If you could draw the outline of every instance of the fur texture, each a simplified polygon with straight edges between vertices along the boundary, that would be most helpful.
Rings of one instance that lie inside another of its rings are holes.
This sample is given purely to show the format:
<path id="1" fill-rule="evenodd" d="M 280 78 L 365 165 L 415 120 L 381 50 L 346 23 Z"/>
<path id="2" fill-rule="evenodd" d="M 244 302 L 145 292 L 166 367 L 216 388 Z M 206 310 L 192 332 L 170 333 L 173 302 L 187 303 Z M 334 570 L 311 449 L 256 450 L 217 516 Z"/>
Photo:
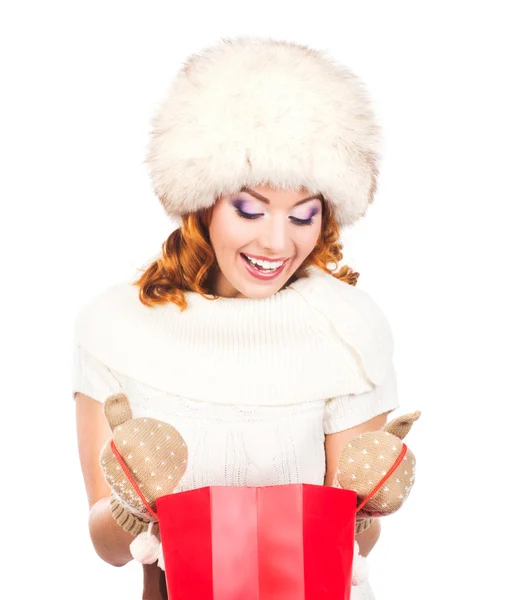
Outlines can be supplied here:
<path id="1" fill-rule="evenodd" d="M 331 205 L 339 226 L 352 224 L 365 213 L 375 194 L 380 150 L 380 132 L 361 82 L 347 68 L 340 66 L 320 52 L 297 44 L 260 38 L 239 38 L 225 41 L 189 58 L 177 76 L 166 99 L 152 120 L 152 134 L 146 161 L 149 168 L 155 191 L 169 215 L 174 217 L 212 205 L 221 194 L 236 194 L 244 186 L 268 185 L 285 189 L 305 188 L 308 193 L 322 193 Z"/>

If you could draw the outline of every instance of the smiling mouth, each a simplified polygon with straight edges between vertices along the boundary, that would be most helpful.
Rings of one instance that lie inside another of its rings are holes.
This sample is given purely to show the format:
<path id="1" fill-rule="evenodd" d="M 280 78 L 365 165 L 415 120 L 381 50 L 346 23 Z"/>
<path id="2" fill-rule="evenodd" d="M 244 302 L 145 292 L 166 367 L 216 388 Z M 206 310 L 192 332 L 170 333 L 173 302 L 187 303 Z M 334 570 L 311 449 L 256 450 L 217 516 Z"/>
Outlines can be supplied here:
<path id="1" fill-rule="evenodd" d="M 261 281 L 268 282 L 272 281 L 281 276 L 289 263 L 290 259 L 286 259 L 277 261 L 267 261 L 250 256 L 240 252 L 241 257 L 249 275 L 254 278 Z"/>
<path id="2" fill-rule="evenodd" d="M 270 274 L 280 270 L 287 261 L 288 260 L 272 261 L 266 261 L 254 258 L 247 255 L 243 253 L 240 253 L 243 259 L 252 267 L 256 269 L 260 272 L 264 274 Z"/>

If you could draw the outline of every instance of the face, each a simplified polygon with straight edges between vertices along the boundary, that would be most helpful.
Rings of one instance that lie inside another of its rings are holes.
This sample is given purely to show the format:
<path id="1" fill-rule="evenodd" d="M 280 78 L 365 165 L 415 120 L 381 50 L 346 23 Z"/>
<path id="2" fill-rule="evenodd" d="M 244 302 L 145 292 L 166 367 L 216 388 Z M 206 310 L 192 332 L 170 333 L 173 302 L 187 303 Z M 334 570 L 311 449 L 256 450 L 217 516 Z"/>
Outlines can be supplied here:
<path id="1" fill-rule="evenodd" d="M 321 232 L 322 214 L 322 201 L 320 195 L 314 197 L 302 190 L 286 191 L 264 186 L 245 188 L 235 196 L 223 196 L 215 203 L 209 230 L 210 238 L 220 270 L 213 286 L 213 292 L 219 296 L 257 298 L 269 297 L 281 289 L 293 275 L 314 248 Z"/>

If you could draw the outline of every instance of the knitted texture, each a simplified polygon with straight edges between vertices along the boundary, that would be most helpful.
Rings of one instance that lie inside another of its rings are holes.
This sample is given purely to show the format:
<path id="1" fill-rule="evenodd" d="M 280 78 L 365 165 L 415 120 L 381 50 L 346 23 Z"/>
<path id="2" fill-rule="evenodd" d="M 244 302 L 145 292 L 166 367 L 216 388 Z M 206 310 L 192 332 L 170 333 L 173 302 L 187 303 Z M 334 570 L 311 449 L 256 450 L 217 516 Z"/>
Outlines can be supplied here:
<path id="1" fill-rule="evenodd" d="M 149 308 L 140 302 L 138 288 L 127 282 L 112 286 L 93 299 L 77 318 L 76 341 L 109 368 L 157 389 L 195 400 L 228 405 L 274 406 L 297 404 L 372 391 L 375 385 L 383 384 L 392 365 L 393 344 L 390 326 L 380 309 L 367 293 L 343 282 L 317 268 L 311 268 L 307 275 L 268 298 L 256 299 L 221 298 L 209 300 L 193 292 L 186 293 L 188 309 L 182 312 L 171 302 Z M 263 373 L 273 373 L 263 385 L 255 385 Z"/>
<path id="2" fill-rule="evenodd" d="M 396 431 L 401 435 L 406 435 L 414 421 L 421 415 L 417 411 L 387 424 L 383 430 L 365 433 L 358 436 L 349 441 L 344 448 L 340 457 L 335 479 L 339 487 L 357 492 L 358 503 L 361 504 L 388 472 L 401 453 L 403 444 L 400 438 L 389 431 Z M 415 479 L 415 456 L 408 448 L 404 458 L 383 485 L 363 507 L 360 513 L 376 516 L 388 515 L 398 510 L 408 497 Z"/>
<path id="3" fill-rule="evenodd" d="M 127 395 L 134 418 L 158 419 L 175 427 L 187 443 L 189 454 L 188 468 L 176 488 L 177 492 L 213 485 L 257 486 L 296 483 L 324 484 L 326 465 L 323 436 L 351 428 L 399 407 L 389 328 L 379 308 L 366 292 L 338 280 L 317 269 L 270 297 L 262 300 L 221 298 L 212 301 L 188 292 L 189 309 L 183 312 L 171 304 L 147 308 L 138 300 L 138 289 L 128 283 L 117 284 L 96 297 L 82 310 L 76 329 L 73 389 L 102 402 L 109 396 L 121 392 Z M 263 372 L 269 374 L 264 385 L 260 385 Z"/>
<path id="4" fill-rule="evenodd" d="M 383 429 L 384 430 L 400 439 L 404 439 L 410 430 L 413 424 L 420 416 L 420 411 L 415 411 L 415 412 L 399 417 L 389 422 Z"/>
<path id="5" fill-rule="evenodd" d="M 112 495 L 110 503 L 111 513 L 113 517 L 122 529 L 135 536 L 136 536 L 145 531 L 147 531 L 150 521 L 145 520 L 138 516 L 133 514 L 122 505 L 118 498 Z M 154 523 L 152 533 L 157 535 L 159 531 L 158 523 Z"/>
<path id="6" fill-rule="evenodd" d="M 151 509 L 155 512 L 155 502 L 158 497 L 172 492 L 186 470 L 187 458 L 187 446 L 178 431 L 169 424 L 153 419 L 142 418 L 136 419 L 132 418 L 132 412 L 125 394 L 120 393 L 109 397 L 105 403 L 105 413 L 113 432 L 113 441 L 120 456 Z M 115 497 L 127 511 L 135 514 L 147 522 L 153 519 L 140 496 L 124 472 L 110 445 L 112 440 L 109 440 L 101 452 L 100 461 L 105 477 Z M 115 519 L 124 527 L 136 528 L 137 524 L 130 524 L 125 514 L 114 514 Z"/>
<path id="7" fill-rule="evenodd" d="M 301 482 L 322 485 L 325 477 L 326 465 L 324 447 L 324 435 L 352 428 L 378 415 L 398 408 L 399 404 L 394 369 L 384 385 L 377 386 L 370 392 L 358 395 L 351 394 L 332 399 L 279 406 L 249 406 L 239 403 L 227 405 L 210 402 L 196 401 L 181 395 L 166 392 L 109 369 L 83 348 L 77 347 L 73 388 L 103 403 L 105 398 L 120 391 L 128 397 L 135 418 L 154 418 L 168 423 L 177 428 L 187 444 L 189 453 L 188 467 L 176 490 L 184 491 L 212 485 L 276 485 Z"/>
<path id="8" fill-rule="evenodd" d="M 119 394 L 107 399 L 104 406 L 104 411 L 109 425 L 112 431 L 117 427 L 133 418 L 131 408 L 126 398 Z"/>
<path id="9" fill-rule="evenodd" d="M 365 519 L 358 519 L 356 520 L 355 531 L 355 535 L 361 533 L 367 529 L 373 524 L 374 520 L 373 518 L 369 518 Z"/>

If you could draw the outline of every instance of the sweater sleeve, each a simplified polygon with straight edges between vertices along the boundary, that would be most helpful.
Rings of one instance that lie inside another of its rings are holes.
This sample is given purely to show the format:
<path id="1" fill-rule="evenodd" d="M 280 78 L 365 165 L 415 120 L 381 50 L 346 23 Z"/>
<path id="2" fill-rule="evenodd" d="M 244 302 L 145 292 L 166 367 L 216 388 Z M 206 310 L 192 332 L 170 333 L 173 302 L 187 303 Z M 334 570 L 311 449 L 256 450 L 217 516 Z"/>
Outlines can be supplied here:
<path id="1" fill-rule="evenodd" d="M 73 366 L 72 379 L 73 389 L 72 393 L 74 398 L 76 392 L 80 392 L 100 402 L 104 402 L 108 396 L 121 392 L 121 385 L 114 371 L 109 368 L 94 356 L 85 350 L 80 344 L 76 343 L 74 347 Z"/>
<path id="2" fill-rule="evenodd" d="M 349 429 L 367 421 L 385 412 L 391 411 L 399 407 L 396 374 L 392 364 L 384 383 L 375 386 L 373 390 L 358 395 L 350 394 L 332 398 L 326 402 L 323 427 L 326 435 L 340 432 Z"/>

